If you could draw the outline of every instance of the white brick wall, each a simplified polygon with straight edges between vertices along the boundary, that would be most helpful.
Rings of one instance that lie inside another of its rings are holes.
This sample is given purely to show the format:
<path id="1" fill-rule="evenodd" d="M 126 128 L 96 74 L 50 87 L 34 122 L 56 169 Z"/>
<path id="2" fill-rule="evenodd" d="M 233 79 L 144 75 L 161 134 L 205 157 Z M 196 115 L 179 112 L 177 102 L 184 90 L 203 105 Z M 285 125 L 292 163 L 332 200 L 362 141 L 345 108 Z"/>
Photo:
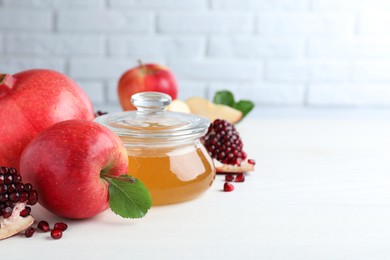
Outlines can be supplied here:
<path id="1" fill-rule="evenodd" d="M 124 71 L 136 65 L 138 58 L 146 62 L 161 63 L 171 68 L 177 77 L 180 89 L 179 98 L 185 99 L 194 94 L 211 98 L 216 90 L 231 89 L 240 99 L 251 99 L 261 106 L 344 107 L 372 106 L 377 107 L 390 107 L 390 1 L 380 0 L 157 0 L 0 0 L 0 71 L 12 73 L 31 68 L 50 68 L 66 73 L 76 80 L 89 96 L 97 109 L 109 108 L 119 110 L 117 94 L 117 81 Z"/>

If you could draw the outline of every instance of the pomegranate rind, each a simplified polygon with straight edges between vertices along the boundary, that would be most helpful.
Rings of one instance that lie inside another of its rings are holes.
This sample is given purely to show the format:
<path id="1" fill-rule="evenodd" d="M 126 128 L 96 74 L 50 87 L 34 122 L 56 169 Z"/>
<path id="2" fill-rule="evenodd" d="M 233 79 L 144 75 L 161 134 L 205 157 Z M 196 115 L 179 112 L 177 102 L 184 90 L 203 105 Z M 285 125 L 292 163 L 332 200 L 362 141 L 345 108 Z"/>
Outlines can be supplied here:
<path id="1" fill-rule="evenodd" d="M 19 217 L 21 216 L 16 217 L 9 221 L 5 221 L 1 223 L 0 232 L 0 240 L 2 240 L 13 236 L 21 232 L 31 226 L 34 222 L 34 218 L 30 215 L 26 217 Z"/>
<path id="2" fill-rule="evenodd" d="M 250 159 L 247 159 L 241 162 L 240 165 L 234 165 L 224 164 L 215 159 L 213 159 L 215 168 L 217 173 L 221 174 L 226 173 L 243 173 L 247 172 L 254 171 L 254 164 L 247 161 Z"/>

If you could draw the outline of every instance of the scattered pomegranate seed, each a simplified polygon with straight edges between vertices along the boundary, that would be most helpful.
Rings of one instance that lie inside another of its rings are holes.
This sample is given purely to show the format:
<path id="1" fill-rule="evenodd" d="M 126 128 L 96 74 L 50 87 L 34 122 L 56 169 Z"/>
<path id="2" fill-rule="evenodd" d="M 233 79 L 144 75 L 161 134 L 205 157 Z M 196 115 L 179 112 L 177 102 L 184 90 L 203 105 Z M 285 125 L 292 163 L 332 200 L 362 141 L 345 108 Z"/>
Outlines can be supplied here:
<path id="1" fill-rule="evenodd" d="M 55 222 L 54 229 L 59 229 L 63 231 L 65 231 L 68 227 L 69 226 L 65 223 L 61 222 L 57 222 L 56 224 Z"/>
<path id="2" fill-rule="evenodd" d="M 248 163 L 254 165 L 256 164 L 256 161 L 253 159 L 248 159 Z"/>
<path id="3" fill-rule="evenodd" d="M 58 239 L 62 238 L 62 233 L 63 233 L 61 229 L 53 229 L 51 232 L 51 237 L 54 239 Z"/>
<path id="4" fill-rule="evenodd" d="M 226 182 L 225 181 L 223 190 L 226 192 L 230 192 L 234 190 L 234 188 L 233 184 L 229 183 L 230 182 Z"/>
<path id="5" fill-rule="evenodd" d="M 47 221 L 41 221 L 39 222 L 37 227 L 44 232 L 46 232 L 50 231 L 50 229 L 49 225 Z"/>
<path id="6" fill-rule="evenodd" d="M 244 182 L 245 181 L 245 177 L 244 173 L 241 173 L 237 175 L 235 179 L 235 182 Z"/>
<path id="7" fill-rule="evenodd" d="M 234 176 L 231 174 L 226 174 L 225 177 L 225 181 L 230 182 L 234 180 Z"/>
<path id="8" fill-rule="evenodd" d="M 33 227 L 29 227 L 29 228 L 25 230 L 25 236 L 28 237 L 28 238 L 33 236 L 35 232 L 35 229 Z"/>

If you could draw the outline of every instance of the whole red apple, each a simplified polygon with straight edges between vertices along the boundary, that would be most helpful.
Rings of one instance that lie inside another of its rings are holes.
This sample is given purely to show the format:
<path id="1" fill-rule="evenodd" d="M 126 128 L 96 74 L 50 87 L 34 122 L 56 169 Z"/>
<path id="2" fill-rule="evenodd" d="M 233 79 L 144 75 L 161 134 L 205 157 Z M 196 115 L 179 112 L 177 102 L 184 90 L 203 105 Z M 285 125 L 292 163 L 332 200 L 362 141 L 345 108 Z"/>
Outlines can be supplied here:
<path id="1" fill-rule="evenodd" d="M 83 119 L 92 120 L 94 116 L 93 108 L 90 101 L 87 96 L 77 84 L 65 75 L 51 70 L 39 69 L 35 69 L 18 73 L 13 75 L 7 74 L 0 74 L 0 120 L 1 124 L 0 131 L 0 165 L 12 166 L 19 169 L 19 164 L 20 156 L 24 148 L 32 139 L 35 136 L 44 129 L 58 122 L 70 119 Z"/>
<path id="2" fill-rule="evenodd" d="M 128 159 L 126 150 L 120 139 L 107 128 L 94 122 L 85 120 L 68 120 L 56 124 L 44 130 L 33 139 L 24 150 L 21 157 L 21 174 L 25 182 L 30 182 L 39 193 L 39 203 L 48 210 L 59 216 L 67 218 L 80 219 L 91 217 L 103 211 L 109 207 L 109 201 L 108 184 L 101 175 L 118 176 L 128 173 Z"/>
<path id="3" fill-rule="evenodd" d="M 176 80 L 172 72 L 168 68 L 161 65 L 153 64 L 142 64 L 142 62 L 139 66 L 129 70 L 124 73 L 121 77 L 118 83 L 118 92 L 119 100 L 123 110 L 134 110 L 136 109 L 131 103 L 130 99 L 133 94 L 140 92 L 145 92 L 149 91 L 156 92 L 161 92 L 170 95 L 172 99 L 176 99 L 178 90 Z"/>

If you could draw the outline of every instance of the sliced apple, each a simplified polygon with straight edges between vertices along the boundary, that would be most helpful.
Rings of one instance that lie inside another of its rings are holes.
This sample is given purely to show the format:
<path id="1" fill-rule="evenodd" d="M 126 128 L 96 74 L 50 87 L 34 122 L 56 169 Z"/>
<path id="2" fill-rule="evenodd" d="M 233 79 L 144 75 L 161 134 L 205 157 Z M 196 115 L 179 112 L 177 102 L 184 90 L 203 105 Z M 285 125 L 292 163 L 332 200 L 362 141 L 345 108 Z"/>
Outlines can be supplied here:
<path id="1" fill-rule="evenodd" d="M 166 110 L 176 112 L 191 113 L 190 109 L 186 102 L 185 102 L 181 100 L 175 99 L 177 100 L 173 100 L 170 105 L 166 107 Z"/>
<path id="2" fill-rule="evenodd" d="M 254 171 L 254 167 L 255 165 L 254 160 L 247 159 L 241 162 L 240 165 L 232 165 L 224 164 L 215 159 L 213 159 L 217 174 L 218 173 L 242 173 L 252 171 Z"/>
<path id="3" fill-rule="evenodd" d="M 186 102 L 190 109 L 191 113 L 199 115 L 208 118 L 212 123 L 216 119 L 223 119 L 227 121 L 232 124 L 237 123 L 242 117 L 242 112 L 238 110 L 225 105 L 215 104 L 206 99 L 199 97 L 192 97 L 188 99 L 187 98 Z"/>

